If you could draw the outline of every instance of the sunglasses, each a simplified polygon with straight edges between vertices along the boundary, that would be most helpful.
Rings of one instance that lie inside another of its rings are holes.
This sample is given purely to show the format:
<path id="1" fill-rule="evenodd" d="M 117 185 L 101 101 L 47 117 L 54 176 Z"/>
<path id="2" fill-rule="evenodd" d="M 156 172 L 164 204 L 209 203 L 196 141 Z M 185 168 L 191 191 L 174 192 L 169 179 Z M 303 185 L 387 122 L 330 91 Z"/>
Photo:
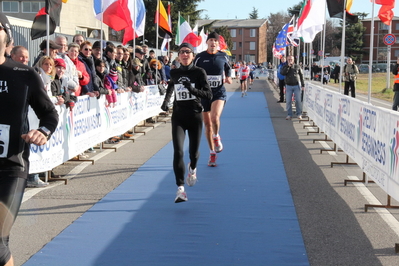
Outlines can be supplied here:
<path id="1" fill-rule="evenodd" d="M 92 49 L 88 48 L 84 48 L 85 51 L 92 51 Z"/>
<path id="2" fill-rule="evenodd" d="M 190 50 L 181 50 L 180 49 L 179 54 L 189 54 L 193 52 Z"/>

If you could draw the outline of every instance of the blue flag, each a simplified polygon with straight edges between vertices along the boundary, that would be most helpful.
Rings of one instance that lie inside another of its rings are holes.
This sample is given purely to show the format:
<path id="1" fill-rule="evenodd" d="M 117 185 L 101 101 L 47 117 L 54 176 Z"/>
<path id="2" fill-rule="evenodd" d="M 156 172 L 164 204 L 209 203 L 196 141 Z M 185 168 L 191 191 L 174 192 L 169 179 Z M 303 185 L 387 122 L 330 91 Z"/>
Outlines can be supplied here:
<path id="1" fill-rule="evenodd" d="M 287 36 L 288 28 L 290 23 L 288 23 L 284 25 L 282 29 L 279 33 L 276 38 L 275 44 L 275 48 L 278 50 L 280 50 L 284 49 L 287 45 Z"/>

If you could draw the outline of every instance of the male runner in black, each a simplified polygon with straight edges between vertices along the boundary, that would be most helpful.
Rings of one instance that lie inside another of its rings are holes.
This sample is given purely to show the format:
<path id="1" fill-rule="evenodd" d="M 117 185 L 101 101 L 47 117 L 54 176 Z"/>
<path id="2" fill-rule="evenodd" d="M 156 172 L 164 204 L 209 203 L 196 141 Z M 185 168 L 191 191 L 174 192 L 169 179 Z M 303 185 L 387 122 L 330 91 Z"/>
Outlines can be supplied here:
<path id="1" fill-rule="evenodd" d="M 183 148 L 186 129 L 189 137 L 189 152 L 190 162 L 188 165 L 188 175 L 186 181 L 187 185 L 192 186 L 196 183 L 197 179 L 196 174 L 196 168 L 199 156 L 199 149 L 202 132 L 202 113 L 203 107 L 201 103 L 201 99 L 206 99 L 210 100 L 212 97 L 212 93 L 208 83 L 205 71 L 193 64 L 194 55 L 193 53 L 194 49 L 192 45 L 187 43 L 182 43 L 179 48 L 178 55 L 181 63 L 179 68 L 171 69 L 170 76 L 171 76 L 165 96 L 165 99 L 161 107 L 162 110 L 168 111 L 168 105 L 171 97 L 174 91 L 174 98 L 172 120 L 172 136 L 174 151 L 173 167 L 178 188 L 175 200 L 176 203 L 187 201 L 187 195 L 184 189 L 184 183 L 185 165 L 183 159 Z"/>
<path id="2" fill-rule="evenodd" d="M 203 118 L 205 126 L 205 133 L 210 150 L 210 157 L 208 162 L 208 166 L 215 167 L 217 158 L 216 153 L 223 151 L 223 146 L 219 135 L 220 125 L 220 119 L 227 97 L 224 83 L 232 84 L 231 71 L 231 66 L 226 54 L 218 50 L 219 46 L 220 36 L 215 32 L 211 32 L 208 36 L 206 42 L 208 46 L 207 50 L 197 55 L 194 62 L 196 66 L 203 68 L 206 72 L 208 77 L 208 81 L 213 93 L 213 97 L 211 100 L 203 99 L 202 103 L 204 107 Z"/>
<path id="3" fill-rule="evenodd" d="M 47 95 L 40 77 L 34 69 L 8 58 L 3 57 L 6 48 L 12 41 L 11 27 L 7 18 L 4 14 L 0 13 L 0 133 L 0 265 L 12 266 L 14 263 L 9 248 L 9 237 L 12 226 L 15 220 L 20 207 L 26 183 L 29 170 L 29 159 L 30 144 L 39 145 L 44 145 L 55 130 L 58 122 L 58 115 L 53 104 Z M 27 117 L 29 104 L 40 120 L 38 129 L 29 130 L 28 118 Z"/>

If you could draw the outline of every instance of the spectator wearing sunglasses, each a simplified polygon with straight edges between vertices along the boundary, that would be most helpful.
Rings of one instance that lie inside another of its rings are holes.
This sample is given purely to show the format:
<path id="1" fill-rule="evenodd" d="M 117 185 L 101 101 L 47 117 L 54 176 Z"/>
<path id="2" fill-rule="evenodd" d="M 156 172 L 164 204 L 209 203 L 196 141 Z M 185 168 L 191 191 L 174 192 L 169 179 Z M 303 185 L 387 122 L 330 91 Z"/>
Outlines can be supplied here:
<path id="1" fill-rule="evenodd" d="M 80 46 L 80 48 L 78 58 L 84 65 L 88 74 L 90 78 L 90 79 L 87 85 L 82 86 L 82 95 L 88 95 L 91 97 L 95 97 L 99 98 L 100 96 L 99 88 L 98 87 L 94 81 L 96 77 L 96 75 L 93 56 L 92 55 L 92 44 L 88 41 L 84 41 Z"/>

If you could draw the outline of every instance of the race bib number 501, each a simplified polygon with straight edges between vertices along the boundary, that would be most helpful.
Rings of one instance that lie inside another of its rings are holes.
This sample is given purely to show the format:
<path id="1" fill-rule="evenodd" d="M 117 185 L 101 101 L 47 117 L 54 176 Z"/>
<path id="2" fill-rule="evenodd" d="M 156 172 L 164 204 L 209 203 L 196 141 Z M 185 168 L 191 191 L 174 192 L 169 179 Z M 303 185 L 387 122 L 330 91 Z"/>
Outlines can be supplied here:
<path id="1" fill-rule="evenodd" d="M 175 96 L 177 101 L 195 100 L 196 98 L 195 96 L 191 94 L 189 90 L 186 88 L 185 88 L 183 84 L 175 84 L 174 86 L 175 92 Z M 196 84 L 192 84 L 193 88 L 195 85 Z"/>

